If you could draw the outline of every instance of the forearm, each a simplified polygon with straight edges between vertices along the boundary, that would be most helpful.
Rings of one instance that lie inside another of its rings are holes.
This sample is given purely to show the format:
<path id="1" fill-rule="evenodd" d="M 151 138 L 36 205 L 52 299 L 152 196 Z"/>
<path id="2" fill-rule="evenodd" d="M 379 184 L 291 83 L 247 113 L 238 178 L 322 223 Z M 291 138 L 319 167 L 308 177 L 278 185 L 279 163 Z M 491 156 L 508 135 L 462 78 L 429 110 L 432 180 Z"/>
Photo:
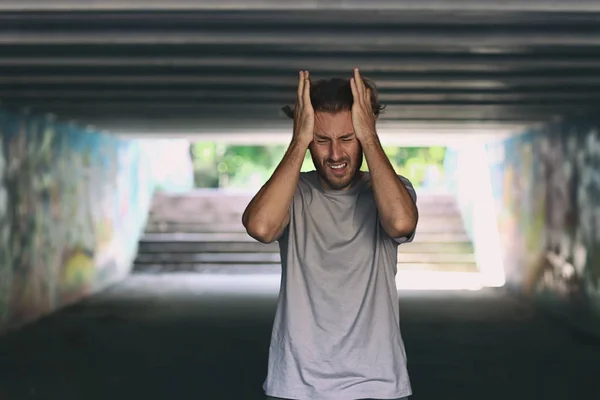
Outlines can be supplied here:
<path id="1" fill-rule="evenodd" d="M 398 177 L 384 151 L 377 136 L 375 134 L 373 138 L 362 144 L 363 150 L 371 176 L 372 183 L 376 204 L 379 212 L 382 225 L 389 235 L 396 238 L 406 236 L 410 234 L 415 230 L 418 218 L 418 212 L 415 204 L 405 185 Z"/>
<path id="2" fill-rule="evenodd" d="M 289 220 L 289 209 L 298 181 L 302 165 L 309 145 L 293 139 L 284 156 L 271 177 L 254 197 L 245 210 L 242 220 L 248 234 L 257 240 L 267 243 L 274 241 Z"/>

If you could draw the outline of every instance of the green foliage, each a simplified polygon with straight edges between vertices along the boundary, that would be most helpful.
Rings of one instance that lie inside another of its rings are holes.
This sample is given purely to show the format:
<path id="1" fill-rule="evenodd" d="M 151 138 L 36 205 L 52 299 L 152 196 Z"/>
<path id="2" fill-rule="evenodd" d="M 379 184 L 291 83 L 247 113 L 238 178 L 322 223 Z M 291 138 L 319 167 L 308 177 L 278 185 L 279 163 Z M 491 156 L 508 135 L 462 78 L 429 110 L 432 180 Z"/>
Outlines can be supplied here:
<path id="1" fill-rule="evenodd" d="M 288 148 L 284 145 L 230 145 L 208 142 L 196 142 L 192 146 L 191 152 L 195 169 L 195 182 L 197 187 L 214 187 L 255 188 L 263 184 L 272 174 Z M 385 146 L 384 150 L 398 174 L 408 177 L 416 187 L 429 183 L 433 179 L 438 181 L 443 169 L 443 162 L 446 149 L 442 147 L 401 147 Z M 301 169 L 307 171 L 314 170 L 314 165 L 308 151 Z M 368 171 L 368 165 L 364 159 L 362 169 Z"/>

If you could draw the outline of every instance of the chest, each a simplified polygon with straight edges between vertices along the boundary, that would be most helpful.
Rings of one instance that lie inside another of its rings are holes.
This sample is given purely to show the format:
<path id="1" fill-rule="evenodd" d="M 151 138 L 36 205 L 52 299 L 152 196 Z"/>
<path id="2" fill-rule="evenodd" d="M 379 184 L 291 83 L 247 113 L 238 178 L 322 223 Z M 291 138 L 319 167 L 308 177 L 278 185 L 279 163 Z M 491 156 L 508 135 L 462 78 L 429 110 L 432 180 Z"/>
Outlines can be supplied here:
<path id="1" fill-rule="evenodd" d="M 346 250 L 367 246 L 375 239 L 378 233 L 378 212 L 372 191 L 366 191 L 359 194 L 350 196 L 329 196 L 319 193 L 302 197 L 295 206 L 293 217 L 296 231 L 308 247 L 318 248 L 329 251 L 342 248 Z"/>

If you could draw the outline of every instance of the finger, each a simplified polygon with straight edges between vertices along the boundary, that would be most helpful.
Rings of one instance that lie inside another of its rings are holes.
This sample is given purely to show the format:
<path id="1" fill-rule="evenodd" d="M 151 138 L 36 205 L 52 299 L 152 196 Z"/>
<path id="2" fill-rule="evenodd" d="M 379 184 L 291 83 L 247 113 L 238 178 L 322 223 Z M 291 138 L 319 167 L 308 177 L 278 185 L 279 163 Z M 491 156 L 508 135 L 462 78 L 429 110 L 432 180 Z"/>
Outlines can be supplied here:
<path id="1" fill-rule="evenodd" d="M 364 97 L 365 87 L 359 72 L 358 68 L 354 68 L 354 77 L 357 89 L 358 94 L 362 97 Z"/>
<path id="2" fill-rule="evenodd" d="M 373 113 L 373 109 L 371 101 L 371 89 L 369 88 L 366 89 L 365 103 L 368 107 L 370 112 Z"/>
<path id="3" fill-rule="evenodd" d="M 305 106 L 311 104 L 310 93 L 310 85 L 309 72 L 305 71 L 304 87 L 302 88 L 304 89 L 303 96 L 303 103 Z"/>
<path id="4" fill-rule="evenodd" d="M 298 105 L 300 105 L 302 101 L 302 95 L 303 97 L 305 79 L 304 78 L 304 71 L 300 71 L 299 74 L 299 79 L 297 93 L 297 101 Z"/>
<path id="5" fill-rule="evenodd" d="M 356 85 L 355 79 L 351 77 L 350 82 L 351 90 L 353 95 L 353 99 L 355 103 L 359 102 L 359 96 L 358 91 Z"/>

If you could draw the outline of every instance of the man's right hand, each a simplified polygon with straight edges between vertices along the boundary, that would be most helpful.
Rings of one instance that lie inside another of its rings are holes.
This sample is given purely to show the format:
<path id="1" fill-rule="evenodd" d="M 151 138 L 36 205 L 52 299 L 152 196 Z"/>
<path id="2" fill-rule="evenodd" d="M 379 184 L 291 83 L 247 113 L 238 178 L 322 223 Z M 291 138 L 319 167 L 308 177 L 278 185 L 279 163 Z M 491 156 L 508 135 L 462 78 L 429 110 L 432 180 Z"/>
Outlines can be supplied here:
<path id="1" fill-rule="evenodd" d="M 308 71 L 300 71 L 297 102 L 294 111 L 293 138 L 284 156 L 272 175 L 250 202 L 243 214 L 242 221 L 249 235 L 259 241 L 265 243 L 269 243 L 279 238 L 290 221 L 290 207 L 299 179 L 300 171 L 304 161 L 309 144 L 314 140 L 314 111 L 310 97 L 310 84 Z"/>
<path id="2" fill-rule="evenodd" d="M 294 111 L 294 122 L 293 133 L 294 139 L 307 146 L 313 141 L 314 135 L 314 110 L 311 103 L 310 92 L 310 86 L 309 71 L 300 71 L 297 95 L 297 102 Z"/>

